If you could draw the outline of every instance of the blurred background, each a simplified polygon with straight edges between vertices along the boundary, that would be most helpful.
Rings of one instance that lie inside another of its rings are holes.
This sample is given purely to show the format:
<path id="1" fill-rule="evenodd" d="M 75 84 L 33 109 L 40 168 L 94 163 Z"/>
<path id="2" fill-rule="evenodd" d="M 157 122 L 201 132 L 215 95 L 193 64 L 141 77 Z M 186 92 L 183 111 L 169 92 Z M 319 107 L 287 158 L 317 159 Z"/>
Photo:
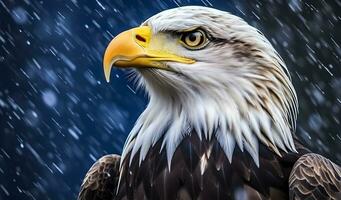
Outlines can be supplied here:
<path id="1" fill-rule="evenodd" d="M 307 146 L 341 164 L 341 65 L 341 50 L 340 46 L 341 26 L 341 4 L 340 0 L 330 1 L 271 0 L 257 1 L 221 0 L 155 0 L 151 1 L 115 0 L 95 0 L 91 1 L 73 0 L 0 0 L 0 166 L 0 200 L 52 199 L 65 200 L 75 199 L 84 175 L 92 164 L 103 155 L 111 153 L 120 153 L 125 140 L 136 119 L 146 106 L 148 100 L 143 91 L 136 91 L 135 86 L 126 80 L 126 74 L 118 70 L 113 71 L 110 85 L 104 81 L 101 59 L 106 46 L 114 36 L 124 30 L 138 25 L 149 17 L 165 9 L 187 5 L 203 5 L 227 11 L 239 16 L 263 32 L 283 57 L 290 71 L 299 97 L 300 111 L 298 122 L 297 135 Z"/>

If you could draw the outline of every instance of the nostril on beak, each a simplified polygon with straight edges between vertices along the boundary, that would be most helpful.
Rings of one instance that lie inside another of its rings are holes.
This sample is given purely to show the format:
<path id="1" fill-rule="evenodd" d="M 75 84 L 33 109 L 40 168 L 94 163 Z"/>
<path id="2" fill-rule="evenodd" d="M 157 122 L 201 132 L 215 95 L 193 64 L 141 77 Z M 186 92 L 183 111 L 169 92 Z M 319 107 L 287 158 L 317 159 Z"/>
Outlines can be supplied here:
<path id="1" fill-rule="evenodd" d="M 142 42 L 146 42 L 146 39 L 142 36 L 138 34 L 135 35 L 137 36 L 135 36 L 137 40 Z"/>

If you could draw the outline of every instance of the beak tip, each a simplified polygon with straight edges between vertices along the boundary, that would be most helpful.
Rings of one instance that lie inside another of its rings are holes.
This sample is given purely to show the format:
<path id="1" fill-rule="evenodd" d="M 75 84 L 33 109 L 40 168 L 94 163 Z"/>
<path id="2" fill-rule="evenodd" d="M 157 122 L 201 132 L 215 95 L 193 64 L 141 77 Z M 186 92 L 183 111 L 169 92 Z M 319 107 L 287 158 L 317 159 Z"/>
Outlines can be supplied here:
<path id="1" fill-rule="evenodd" d="M 107 83 L 111 82 L 110 81 L 111 68 L 112 67 L 108 65 L 104 65 L 104 75 Z"/>
<path id="2" fill-rule="evenodd" d="M 105 73 L 105 78 L 107 83 L 111 82 L 110 81 L 110 72 L 109 74 Z"/>

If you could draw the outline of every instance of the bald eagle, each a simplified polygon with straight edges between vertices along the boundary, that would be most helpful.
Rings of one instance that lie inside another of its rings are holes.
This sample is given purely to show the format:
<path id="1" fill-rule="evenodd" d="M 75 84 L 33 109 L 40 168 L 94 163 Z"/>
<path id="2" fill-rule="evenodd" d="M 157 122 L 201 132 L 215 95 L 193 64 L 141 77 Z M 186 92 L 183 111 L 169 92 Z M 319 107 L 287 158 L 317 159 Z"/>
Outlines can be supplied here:
<path id="1" fill-rule="evenodd" d="M 104 54 L 104 69 L 106 80 L 109 81 L 112 66 L 120 68 L 134 68 L 138 81 L 138 85 L 145 88 L 149 96 L 149 104 L 139 118 L 128 136 L 121 155 L 107 155 L 98 160 L 91 168 L 84 179 L 79 196 L 79 200 L 144 199 L 171 200 L 180 199 L 184 200 L 237 199 L 341 199 L 341 168 L 326 158 L 313 153 L 301 144 L 294 134 L 298 108 L 297 97 L 285 64 L 274 48 L 261 32 L 240 18 L 229 13 L 206 7 L 191 6 L 172 9 L 161 12 L 146 20 L 141 26 L 121 33 L 110 42 Z"/>

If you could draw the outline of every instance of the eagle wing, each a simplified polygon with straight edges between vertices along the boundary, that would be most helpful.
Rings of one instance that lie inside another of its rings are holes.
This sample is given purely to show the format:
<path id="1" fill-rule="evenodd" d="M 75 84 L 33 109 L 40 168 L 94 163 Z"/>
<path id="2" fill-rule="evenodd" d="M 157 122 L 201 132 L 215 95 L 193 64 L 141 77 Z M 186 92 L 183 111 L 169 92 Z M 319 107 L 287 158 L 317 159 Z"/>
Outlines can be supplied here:
<path id="1" fill-rule="evenodd" d="M 289 179 L 289 195 L 291 200 L 312 199 L 320 200 L 322 199 L 341 200 L 341 168 L 328 159 L 320 155 L 312 153 L 310 153 L 302 156 L 297 160 L 291 172 Z"/>
<path id="2" fill-rule="evenodd" d="M 119 176 L 120 155 L 111 154 L 104 156 L 97 161 L 90 169 L 87 173 L 85 177 L 81 186 L 79 195 L 78 200 L 113 200 L 116 193 L 116 188 Z"/>

